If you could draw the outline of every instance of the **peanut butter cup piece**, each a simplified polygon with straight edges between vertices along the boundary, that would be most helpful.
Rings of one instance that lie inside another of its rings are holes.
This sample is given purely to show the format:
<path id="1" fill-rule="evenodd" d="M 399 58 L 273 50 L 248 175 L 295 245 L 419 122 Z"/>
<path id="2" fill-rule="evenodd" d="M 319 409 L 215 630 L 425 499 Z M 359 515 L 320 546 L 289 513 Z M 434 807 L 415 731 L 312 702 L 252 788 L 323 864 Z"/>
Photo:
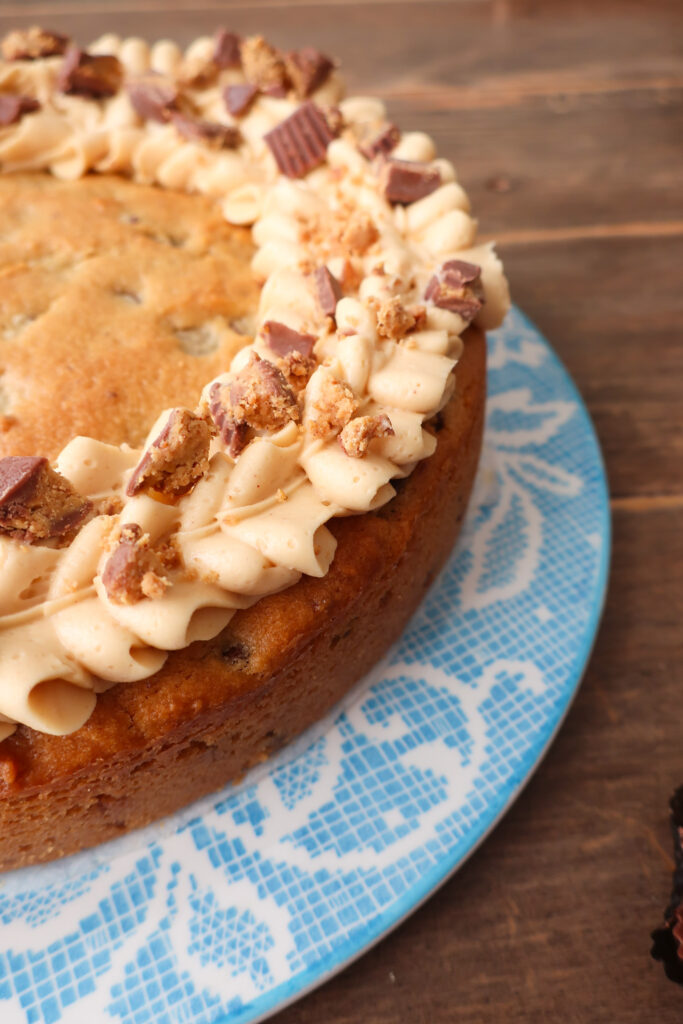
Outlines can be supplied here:
<path id="1" fill-rule="evenodd" d="M 253 429 L 273 432 L 280 429 L 291 421 L 298 422 L 300 418 L 298 403 L 295 393 L 278 367 L 252 352 L 249 363 L 227 384 L 216 382 L 209 392 L 209 412 L 230 454 L 235 457 L 247 443 L 248 430 Z"/>
<path id="2" fill-rule="evenodd" d="M 69 481 L 51 468 L 46 458 L 38 457 L 8 456 L 0 460 L 0 532 L 20 541 L 31 544 L 56 538 L 63 538 L 83 524 L 92 512 L 92 503 L 77 492 Z"/>
<path id="3" fill-rule="evenodd" d="M 329 270 L 326 266 L 320 266 L 314 272 L 314 280 L 318 302 L 322 311 L 325 316 L 335 317 L 337 303 L 343 296 L 341 285 L 337 279 Z"/>
<path id="4" fill-rule="evenodd" d="M 389 158 L 382 169 L 381 180 L 384 195 L 391 204 L 398 205 L 408 205 L 430 194 L 441 185 L 441 175 L 438 169 L 432 167 L 427 163 Z"/>
<path id="5" fill-rule="evenodd" d="M 282 323 L 275 321 L 267 321 L 263 326 L 261 333 L 268 346 L 276 355 L 283 357 L 292 352 L 296 351 L 307 357 L 311 356 L 316 339 L 313 335 L 299 332 Z"/>
<path id="6" fill-rule="evenodd" d="M 312 47 L 306 47 L 299 50 L 288 53 L 285 58 L 285 64 L 288 75 L 297 96 L 302 99 L 307 98 L 326 81 L 334 66 L 334 62 L 329 57 Z"/>
<path id="7" fill-rule="evenodd" d="M 213 61 L 220 70 L 238 68 L 241 66 L 241 46 L 242 40 L 239 35 L 224 28 L 219 28 L 214 36 L 214 47 L 212 57 Z"/>
<path id="8" fill-rule="evenodd" d="M 458 314 L 469 323 L 473 320 L 481 309 L 484 302 L 484 294 L 481 279 L 481 270 L 479 266 L 465 261 L 453 259 L 445 262 L 431 278 L 423 296 L 434 305 Z"/>
<path id="9" fill-rule="evenodd" d="M 334 139 L 335 135 L 322 111 L 310 100 L 304 103 L 292 114 L 264 136 L 280 171 L 290 178 L 302 177 L 324 162 L 328 145 Z"/>
<path id="10" fill-rule="evenodd" d="M 341 447 L 347 456 L 354 458 L 363 458 L 367 453 L 370 443 L 372 439 L 395 435 L 390 419 L 386 414 L 382 414 L 357 417 L 349 421 L 341 432 L 338 439 Z"/>
<path id="11" fill-rule="evenodd" d="M 231 115 L 238 117 L 243 115 L 247 112 L 257 95 L 259 90 L 256 86 L 250 83 L 237 83 L 226 86 L 222 94 L 226 108 Z"/>
<path id="12" fill-rule="evenodd" d="M 130 497 L 142 492 L 160 500 L 172 503 L 191 491 L 208 469 L 209 461 L 209 450 L 212 433 L 210 424 L 203 418 L 182 407 L 171 412 L 166 423 L 157 438 L 150 444 L 131 476 L 126 492 Z"/>
<path id="13" fill-rule="evenodd" d="M 149 72 L 128 82 L 126 87 L 129 99 L 136 113 L 145 120 L 151 120 L 164 123 L 170 120 L 173 112 L 177 111 L 180 98 L 180 92 L 176 84 L 171 78 L 156 72 Z"/>
<path id="14" fill-rule="evenodd" d="M 282 54 L 261 36 L 253 36 L 245 39 L 241 42 L 240 49 L 241 62 L 247 81 L 264 91 L 274 88 L 282 88 L 286 92 L 289 82 L 284 60 Z"/>
<path id="15" fill-rule="evenodd" d="M 25 114 L 34 112 L 40 108 L 40 103 L 32 97 L 23 95 L 18 95 L 0 94 L 0 126 L 6 126 L 17 123 Z"/>
<path id="16" fill-rule="evenodd" d="M 165 551 L 158 551 L 151 546 L 149 536 L 144 533 L 137 523 L 122 525 L 117 545 L 105 564 L 101 578 L 108 596 L 113 603 L 128 605 L 136 603 L 146 597 L 154 599 L 163 596 L 170 583 L 166 574 L 173 560 L 170 556 L 170 548 Z"/>
<path id="17" fill-rule="evenodd" d="M 21 60 L 31 60 L 64 54 L 70 42 L 69 37 L 37 26 L 33 26 L 27 29 L 16 30 L 9 33 L 3 38 L 0 48 L 3 59 L 10 61 Z"/>
<path id="18" fill-rule="evenodd" d="M 176 111 L 171 111 L 169 118 L 181 136 L 191 142 L 203 143 L 217 149 L 224 148 L 234 149 L 239 145 L 242 139 L 240 131 L 235 127 L 207 121 Z"/>
<path id="19" fill-rule="evenodd" d="M 369 161 L 380 155 L 387 155 L 398 145 L 401 135 L 399 128 L 395 124 L 390 123 L 378 134 L 362 141 L 359 146 L 361 152 Z"/>
<path id="20" fill-rule="evenodd" d="M 65 54 L 57 79 L 58 88 L 64 93 L 96 99 L 115 95 L 120 88 L 123 78 L 123 70 L 120 61 L 113 55 L 91 55 L 71 44 Z"/>

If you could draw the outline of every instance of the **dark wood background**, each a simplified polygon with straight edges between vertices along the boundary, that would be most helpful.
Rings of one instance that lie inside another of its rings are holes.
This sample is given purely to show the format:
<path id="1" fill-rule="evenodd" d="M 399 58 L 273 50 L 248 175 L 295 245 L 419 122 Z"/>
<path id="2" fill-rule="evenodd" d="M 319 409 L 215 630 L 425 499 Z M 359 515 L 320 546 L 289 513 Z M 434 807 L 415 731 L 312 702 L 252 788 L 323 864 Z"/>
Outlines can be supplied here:
<path id="1" fill-rule="evenodd" d="M 649 931 L 659 922 L 668 894 L 672 864 L 666 809 L 671 790 L 683 780 L 683 139 L 683 0 L 316 0 L 256 0 L 234 3 L 206 0 L 56 0 L 0 4 L 0 30 L 37 21 L 87 40 L 106 30 L 187 41 L 221 23 L 244 32 L 262 31 L 284 48 L 311 43 L 342 58 L 350 89 L 383 95 L 402 127 L 423 127 L 454 162 L 475 206 L 484 235 L 498 238 L 516 300 L 551 339 L 587 401 L 605 452 L 612 494 L 614 545 L 610 590 L 603 624 L 581 692 L 553 748 L 520 800 L 469 863 L 405 924 L 344 973 L 275 1018 L 276 1024 L 482 1024 L 528 1022 L 678 1023 L 683 1020 L 683 994 L 649 958 Z"/>

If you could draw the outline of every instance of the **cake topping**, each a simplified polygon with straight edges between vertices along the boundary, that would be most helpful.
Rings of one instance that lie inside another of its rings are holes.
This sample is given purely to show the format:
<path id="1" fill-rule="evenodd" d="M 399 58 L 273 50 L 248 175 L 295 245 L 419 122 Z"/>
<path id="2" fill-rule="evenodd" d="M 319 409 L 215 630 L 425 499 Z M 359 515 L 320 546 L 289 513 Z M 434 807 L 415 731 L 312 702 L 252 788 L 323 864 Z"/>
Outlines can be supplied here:
<path id="1" fill-rule="evenodd" d="M 121 85 L 123 73 L 121 64 L 116 56 L 106 55 L 92 55 L 72 45 L 67 48 L 58 76 L 58 87 L 65 93 L 79 95 L 90 98 L 102 98 L 116 95 Z"/>
<path id="2" fill-rule="evenodd" d="M 230 397 L 230 387 L 217 382 L 211 386 L 209 394 L 209 413 L 226 448 L 227 453 L 235 460 L 248 442 L 249 436 L 249 425 L 244 421 L 239 421 L 234 418 Z"/>
<path id="3" fill-rule="evenodd" d="M 481 282 L 481 271 L 479 266 L 462 260 L 450 260 L 443 263 L 427 284 L 424 297 L 436 306 L 458 314 L 470 323 L 482 308 L 484 297 Z"/>
<path id="4" fill-rule="evenodd" d="M 364 255 L 367 251 L 379 238 L 379 232 L 375 223 L 370 214 L 359 209 L 351 214 L 343 227 L 340 237 L 341 244 L 353 254 Z"/>
<path id="5" fill-rule="evenodd" d="M 164 75 L 154 72 L 149 72 L 128 82 L 126 87 L 131 104 L 138 115 L 145 120 L 151 120 L 163 123 L 170 120 L 172 111 L 177 110 L 180 97 L 180 92 L 173 80 Z"/>
<path id="6" fill-rule="evenodd" d="M 0 46 L 3 58 L 8 61 L 23 60 L 35 60 L 40 58 L 61 55 L 66 51 L 70 41 L 67 36 L 43 29 L 37 26 L 33 26 L 27 29 L 12 31 L 5 36 Z"/>
<path id="7" fill-rule="evenodd" d="M 317 390 L 307 410 L 307 427 L 314 438 L 325 440 L 335 436 L 359 411 L 359 403 L 351 387 L 345 382 L 339 380 L 330 374 L 320 374 Z"/>
<path id="8" fill-rule="evenodd" d="M 406 307 L 398 297 L 392 297 L 379 306 L 377 312 L 377 329 L 380 336 L 388 338 L 399 339 L 425 320 L 425 310 L 423 306 L 416 306 Z"/>
<path id="9" fill-rule="evenodd" d="M 438 169 L 432 167 L 426 163 L 401 160 L 389 158 L 384 165 L 381 174 L 381 180 L 384 193 L 388 201 L 393 204 L 408 205 L 430 194 L 441 185 L 441 175 Z"/>
<path id="10" fill-rule="evenodd" d="M 314 281 L 316 289 L 317 297 L 322 312 L 326 316 L 334 317 L 338 301 L 342 298 L 342 293 L 341 284 L 326 266 L 320 266 L 314 272 Z"/>
<path id="11" fill-rule="evenodd" d="M 69 481 L 51 468 L 47 459 L 40 457 L 8 456 L 0 460 L 0 533 L 7 534 L 17 540 L 32 544 L 56 538 L 61 538 L 74 531 L 85 522 L 92 510 L 91 502 L 78 493 Z"/>
<path id="12" fill-rule="evenodd" d="M 228 384 L 215 383 L 211 388 L 209 409 L 213 419 L 227 445 L 235 446 L 234 427 L 241 426 L 268 431 L 276 431 L 291 421 L 297 422 L 301 418 L 296 397 L 280 369 L 268 360 L 262 359 L 252 350 L 249 362 Z M 244 433 L 238 431 L 243 440 Z"/>
<path id="13" fill-rule="evenodd" d="M 170 118 L 173 124 L 181 135 L 188 141 L 206 143 L 216 148 L 235 148 L 241 143 L 241 132 L 235 127 L 207 121 L 176 111 L 170 111 Z"/>
<path id="14" fill-rule="evenodd" d="M 105 564 L 102 574 L 102 582 L 109 598 L 116 604 L 134 604 L 146 597 L 153 599 L 161 597 L 170 585 L 166 574 L 170 566 L 177 557 L 171 549 L 156 550 L 151 546 L 149 535 L 144 533 L 139 524 L 131 523 L 121 526 L 117 544 Z"/>
<path id="15" fill-rule="evenodd" d="M 375 438 L 393 436 L 395 432 L 390 419 L 387 414 L 382 414 L 357 417 L 349 421 L 339 435 L 339 443 L 346 455 L 355 458 L 363 458 L 367 453 L 370 442 Z"/>
<path id="16" fill-rule="evenodd" d="M 288 53 L 286 57 L 286 67 L 289 77 L 297 96 L 301 99 L 307 98 L 325 82 L 334 66 L 333 60 L 310 46 L 299 50 Z"/>
<path id="17" fill-rule="evenodd" d="M 206 420 L 184 408 L 177 408 L 172 411 L 158 436 L 152 441 L 134 470 L 125 492 L 130 496 L 143 492 L 161 500 L 174 501 L 190 492 L 208 469 L 208 457 L 212 431 Z"/>
<path id="18" fill-rule="evenodd" d="M 311 356 L 316 339 L 313 335 L 298 332 L 284 324 L 276 321 L 268 321 L 264 324 L 261 332 L 269 348 L 278 356 L 285 356 L 290 353 L 296 351 L 307 357 Z"/>
<path id="19" fill-rule="evenodd" d="M 401 135 L 400 131 L 395 124 L 390 123 L 379 133 L 361 142 L 359 149 L 367 159 L 371 160 L 378 156 L 388 154 L 398 145 Z"/>
<path id="20" fill-rule="evenodd" d="M 292 350 L 276 361 L 278 367 L 281 371 L 287 382 L 294 392 L 298 394 L 304 390 L 317 365 L 316 359 L 311 355 L 306 355 L 297 350 Z"/>
<path id="21" fill-rule="evenodd" d="M 322 111 L 311 101 L 306 101 L 292 114 L 264 136 L 280 171 L 288 177 L 293 178 L 303 177 L 325 160 L 327 148 L 335 136 Z"/>
<path id="22" fill-rule="evenodd" d="M 234 116 L 241 116 L 247 112 L 258 93 L 258 88 L 254 85 L 250 83 L 237 83 L 226 86 L 222 94 L 226 107 L 229 113 Z"/>
<path id="23" fill-rule="evenodd" d="M 235 33 L 222 28 L 216 32 L 214 39 L 214 46 L 212 58 L 216 66 L 220 69 L 228 69 L 239 68 L 241 65 L 241 37 Z"/>
<path id="24" fill-rule="evenodd" d="M 18 122 L 25 114 L 33 112 L 40 109 L 40 103 L 35 99 L 29 96 L 21 95 L 0 94 L 0 126 L 7 126 Z"/>
<path id="25" fill-rule="evenodd" d="M 286 90 L 288 83 L 288 78 L 284 60 L 278 50 L 266 42 L 262 36 L 253 36 L 242 41 L 240 49 L 242 65 L 246 79 L 250 83 L 265 91 L 271 88 Z"/>

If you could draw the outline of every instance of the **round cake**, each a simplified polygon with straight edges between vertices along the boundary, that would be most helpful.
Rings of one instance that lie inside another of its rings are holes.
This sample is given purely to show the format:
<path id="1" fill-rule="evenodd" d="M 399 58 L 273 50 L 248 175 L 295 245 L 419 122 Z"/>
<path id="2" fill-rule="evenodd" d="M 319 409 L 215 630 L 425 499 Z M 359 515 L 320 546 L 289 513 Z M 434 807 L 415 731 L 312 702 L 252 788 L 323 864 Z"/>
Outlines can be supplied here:
<path id="1" fill-rule="evenodd" d="M 311 48 L 283 54 L 263 40 L 222 30 L 182 51 L 176 45 L 105 36 L 84 51 L 60 34 L 34 27 L 5 37 L 0 74 L 0 605 L 0 868 L 16 867 L 72 853 L 163 816 L 241 776 L 326 713 L 396 639 L 451 549 L 469 497 L 481 445 L 485 391 L 485 329 L 500 322 L 508 303 L 506 281 L 491 245 L 478 245 L 465 193 L 427 135 L 400 132 L 376 99 L 345 98 L 335 62 Z"/>

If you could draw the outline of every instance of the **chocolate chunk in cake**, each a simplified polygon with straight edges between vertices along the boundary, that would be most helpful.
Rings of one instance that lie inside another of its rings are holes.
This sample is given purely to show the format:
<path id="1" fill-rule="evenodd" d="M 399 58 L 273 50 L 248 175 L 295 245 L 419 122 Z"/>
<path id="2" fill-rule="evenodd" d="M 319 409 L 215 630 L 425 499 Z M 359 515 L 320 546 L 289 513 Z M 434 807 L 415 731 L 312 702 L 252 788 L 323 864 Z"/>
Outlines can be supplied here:
<path id="1" fill-rule="evenodd" d="M 342 291 L 341 284 L 325 265 L 315 269 L 313 277 L 315 285 L 317 298 L 322 312 L 326 316 L 334 317 L 336 312 L 336 307 L 338 302 L 342 297 Z"/>
<path id="2" fill-rule="evenodd" d="M 401 160 L 389 158 L 384 165 L 381 174 L 381 182 L 385 197 L 393 205 L 408 205 L 430 194 L 441 185 L 441 175 L 438 169 L 433 167 L 426 163 Z"/>
<path id="3" fill-rule="evenodd" d="M 355 458 L 363 458 L 367 453 L 370 442 L 374 439 L 394 435 L 394 430 L 389 417 L 385 414 L 356 417 L 348 422 L 339 435 L 339 443 L 346 455 Z"/>
<path id="4" fill-rule="evenodd" d="M 237 117 L 244 115 L 249 109 L 259 91 L 257 87 L 250 83 L 237 83 L 226 86 L 223 91 L 222 95 L 226 108 L 231 115 Z"/>
<path id="5" fill-rule="evenodd" d="M 224 148 L 234 149 L 240 144 L 242 137 L 240 131 L 235 127 L 207 121 L 176 111 L 170 110 L 170 119 L 181 136 L 191 142 L 203 143 L 217 149 Z"/>
<path id="6" fill-rule="evenodd" d="M 127 605 L 136 603 L 146 597 L 153 599 L 161 597 L 171 584 L 167 576 L 168 569 L 177 563 L 177 556 L 172 548 L 168 546 L 157 549 L 151 546 L 149 535 L 145 534 L 138 524 L 132 523 L 121 526 L 117 544 L 106 562 L 102 572 L 102 582 L 109 598 L 115 603 Z"/>
<path id="7" fill-rule="evenodd" d="M 285 93 L 289 84 L 285 63 L 282 55 L 277 49 L 268 44 L 262 36 L 253 36 L 242 41 L 240 51 L 242 67 L 247 81 L 265 92 L 271 88 L 283 89 Z"/>
<path id="8" fill-rule="evenodd" d="M 239 35 L 220 27 L 214 35 L 214 47 L 212 57 L 214 63 L 220 70 L 238 68 L 241 66 L 241 48 L 242 40 Z"/>
<path id="9" fill-rule="evenodd" d="M 27 29 L 16 30 L 9 33 L 3 38 L 0 48 L 3 59 L 8 61 L 23 60 L 32 60 L 64 54 L 70 42 L 69 37 L 37 26 L 33 26 Z"/>
<path id="10" fill-rule="evenodd" d="M 7 126 L 18 122 L 25 114 L 34 112 L 40 108 L 40 103 L 32 97 L 23 95 L 0 94 L 0 126 Z"/>
<path id="11" fill-rule="evenodd" d="M 169 121 L 173 112 L 177 111 L 180 98 L 180 91 L 172 79 L 164 75 L 154 72 L 148 72 L 127 82 L 126 88 L 130 102 L 137 114 L 145 120 L 151 120 L 163 123 Z"/>
<path id="12" fill-rule="evenodd" d="M 325 440 L 336 435 L 358 413 L 359 403 L 352 389 L 347 383 L 332 377 L 326 377 L 321 383 L 318 393 L 313 398 L 307 411 L 308 429 L 314 438 Z"/>
<path id="13" fill-rule="evenodd" d="M 300 50 L 291 52 L 286 55 L 285 62 L 288 75 L 297 96 L 301 99 L 307 98 L 326 81 L 334 66 L 334 62 L 326 55 L 311 47 L 306 47 Z"/>
<path id="14" fill-rule="evenodd" d="M 123 68 L 117 57 L 109 55 L 91 55 L 75 46 L 68 46 L 57 80 L 58 87 L 62 92 L 95 99 L 113 96 L 119 91 L 123 78 Z"/>
<path id="15" fill-rule="evenodd" d="M 287 176 L 293 178 L 302 177 L 321 164 L 325 159 L 328 145 L 334 139 L 335 134 L 321 110 L 311 101 L 306 101 L 292 114 L 264 136 L 280 171 Z"/>
<path id="16" fill-rule="evenodd" d="M 51 468 L 47 459 L 39 457 L 9 456 L 0 460 L 0 532 L 25 543 L 34 543 L 67 536 L 81 526 L 91 514 L 93 504 L 77 492 L 69 481 Z"/>
<path id="17" fill-rule="evenodd" d="M 313 349 L 316 339 L 313 335 L 299 332 L 282 323 L 275 321 L 268 321 L 263 325 L 261 333 L 268 347 L 278 356 L 285 356 L 289 353 L 296 351 L 307 357 L 312 355 Z"/>
<path id="18" fill-rule="evenodd" d="M 359 146 L 360 151 L 367 159 L 371 160 L 380 155 L 386 155 L 392 151 L 399 143 L 401 136 L 400 130 L 395 124 L 390 123 L 378 134 L 374 134 L 362 140 Z"/>
<path id="19" fill-rule="evenodd" d="M 142 492 L 166 501 L 174 501 L 191 491 L 207 470 L 212 428 L 206 420 L 184 408 L 173 409 L 159 435 L 149 446 L 134 471 L 127 486 L 127 495 L 132 496 Z"/>
<path id="20" fill-rule="evenodd" d="M 424 296 L 426 300 L 430 301 L 436 306 L 458 314 L 469 323 L 474 319 L 482 307 L 484 298 L 480 266 L 464 261 L 455 259 L 447 261 L 441 265 L 428 283 Z"/>

